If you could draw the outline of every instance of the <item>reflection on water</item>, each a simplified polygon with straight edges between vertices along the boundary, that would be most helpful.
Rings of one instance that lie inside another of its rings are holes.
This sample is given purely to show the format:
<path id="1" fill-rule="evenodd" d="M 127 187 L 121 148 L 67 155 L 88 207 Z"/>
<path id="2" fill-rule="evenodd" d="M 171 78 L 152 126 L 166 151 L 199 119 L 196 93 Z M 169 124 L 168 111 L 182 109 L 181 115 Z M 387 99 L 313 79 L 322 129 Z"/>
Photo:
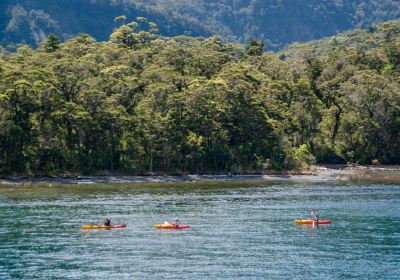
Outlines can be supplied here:
<path id="1" fill-rule="evenodd" d="M 0 279 L 219 279 L 398 279 L 400 252 L 400 185 L 306 184 L 272 183 L 264 186 L 216 185 L 147 186 L 142 187 L 118 186 L 66 186 L 62 187 L 0 190 L 0 254 L 6 258 L 0 258 Z M 101 223 L 104 216 L 110 216 L 114 224 L 127 223 L 127 229 L 99 230 L 80 230 L 80 225 Z M 321 219 L 332 219 L 332 225 L 296 226 L 293 221 L 299 218 L 307 218 L 311 209 L 319 212 Z M 154 230 L 153 225 L 178 216 L 182 223 L 189 223 L 193 228 L 186 230 Z"/>

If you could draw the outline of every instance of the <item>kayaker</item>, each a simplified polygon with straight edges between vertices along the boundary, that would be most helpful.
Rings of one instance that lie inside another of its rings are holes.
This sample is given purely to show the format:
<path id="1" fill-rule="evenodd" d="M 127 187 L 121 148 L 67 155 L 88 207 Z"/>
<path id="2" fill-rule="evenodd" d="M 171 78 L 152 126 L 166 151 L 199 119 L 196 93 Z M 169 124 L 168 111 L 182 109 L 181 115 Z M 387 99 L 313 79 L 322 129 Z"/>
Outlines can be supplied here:
<path id="1" fill-rule="evenodd" d="M 319 219 L 320 219 L 318 214 L 316 213 L 318 212 L 312 211 L 311 212 L 311 219 L 314 221 L 319 221 Z"/>
<path id="2" fill-rule="evenodd" d="M 111 219 L 107 217 L 105 217 L 104 220 L 104 226 L 111 226 Z"/>
<path id="3" fill-rule="evenodd" d="M 180 223 L 179 219 L 178 218 L 174 218 L 173 223 L 174 226 L 178 226 Z"/>

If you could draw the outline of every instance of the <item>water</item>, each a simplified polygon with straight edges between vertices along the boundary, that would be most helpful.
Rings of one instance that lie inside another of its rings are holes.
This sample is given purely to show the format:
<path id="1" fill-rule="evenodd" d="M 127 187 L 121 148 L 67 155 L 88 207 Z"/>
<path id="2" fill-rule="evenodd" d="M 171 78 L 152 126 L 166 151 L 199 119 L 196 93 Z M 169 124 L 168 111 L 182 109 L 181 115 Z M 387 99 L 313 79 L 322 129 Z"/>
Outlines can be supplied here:
<path id="1" fill-rule="evenodd" d="M 0 189 L 0 279 L 400 279 L 400 185 L 378 185 L 270 183 L 264 186 L 217 185 L 209 186 L 190 185 L 185 186 L 141 187 L 117 186 L 72 186 L 26 189 Z M 332 225 L 315 227 L 294 225 L 293 220 L 297 218 L 307 218 L 311 209 L 317 210 L 322 218 L 328 218 L 333 221 Z M 90 223 L 100 223 L 105 215 L 112 217 L 113 223 L 127 223 L 127 229 L 81 231 L 80 225 Z M 175 217 L 192 226 L 190 230 L 172 231 L 155 230 L 152 225 Z"/>

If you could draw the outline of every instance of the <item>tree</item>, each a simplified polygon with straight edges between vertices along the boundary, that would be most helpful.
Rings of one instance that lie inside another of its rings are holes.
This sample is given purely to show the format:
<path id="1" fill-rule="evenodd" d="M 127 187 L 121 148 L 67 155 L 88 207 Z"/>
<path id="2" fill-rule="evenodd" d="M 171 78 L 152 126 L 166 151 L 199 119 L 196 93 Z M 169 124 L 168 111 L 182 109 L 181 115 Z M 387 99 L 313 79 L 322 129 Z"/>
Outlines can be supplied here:
<path id="1" fill-rule="evenodd" d="M 394 69 L 399 70 L 400 70 L 400 40 L 396 41 L 398 42 L 389 42 L 386 48 L 386 54 L 388 58 L 390 63 L 393 65 Z"/>
<path id="2" fill-rule="evenodd" d="M 49 34 L 48 38 L 44 43 L 44 48 L 48 53 L 54 52 L 59 49 L 61 44 L 57 36 L 53 34 Z"/>
<path id="3" fill-rule="evenodd" d="M 127 48 L 133 48 L 137 49 L 144 46 L 149 42 L 156 39 L 158 36 L 154 33 L 158 33 L 158 27 L 156 23 L 150 22 L 144 17 L 137 17 L 137 21 L 133 21 L 127 24 L 124 24 L 118 28 L 114 30 L 109 39 L 120 46 Z M 125 17 L 123 20 L 127 19 Z"/>
<path id="4" fill-rule="evenodd" d="M 263 54 L 264 46 L 265 48 L 265 43 L 255 38 L 251 37 L 248 42 L 246 49 L 247 54 L 251 56 L 259 56 Z"/>

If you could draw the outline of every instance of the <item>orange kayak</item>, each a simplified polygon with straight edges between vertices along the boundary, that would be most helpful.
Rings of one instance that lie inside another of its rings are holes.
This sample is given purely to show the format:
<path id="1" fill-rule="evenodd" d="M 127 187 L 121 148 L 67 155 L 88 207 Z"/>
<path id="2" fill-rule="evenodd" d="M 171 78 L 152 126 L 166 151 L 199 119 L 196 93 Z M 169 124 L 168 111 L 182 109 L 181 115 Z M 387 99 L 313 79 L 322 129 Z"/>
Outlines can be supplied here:
<path id="1" fill-rule="evenodd" d="M 102 225 L 85 225 L 81 226 L 81 229 L 105 229 L 122 228 L 126 228 L 126 224 L 120 224 L 118 225 L 112 225 L 108 226 Z"/>
<path id="2" fill-rule="evenodd" d="M 323 220 L 315 221 L 310 219 L 308 220 L 295 220 L 295 223 L 300 225 L 303 224 L 329 224 L 332 222 L 329 220 Z"/>
<path id="3" fill-rule="evenodd" d="M 190 226 L 186 224 L 184 224 L 174 225 L 166 222 L 163 224 L 156 224 L 153 226 L 157 229 L 185 229 L 190 228 Z"/>

